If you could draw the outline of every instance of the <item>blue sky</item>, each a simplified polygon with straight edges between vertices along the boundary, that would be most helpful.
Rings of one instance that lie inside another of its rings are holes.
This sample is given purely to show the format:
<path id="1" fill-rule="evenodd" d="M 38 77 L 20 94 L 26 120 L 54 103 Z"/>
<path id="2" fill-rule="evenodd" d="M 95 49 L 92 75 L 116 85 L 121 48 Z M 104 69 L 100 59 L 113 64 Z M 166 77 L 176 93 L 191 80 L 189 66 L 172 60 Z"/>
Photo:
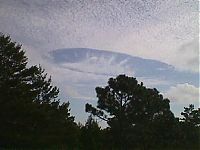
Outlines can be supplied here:
<path id="1" fill-rule="evenodd" d="M 191 103 L 198 105 L 199 101 L 199 27 L 198 23 L 199 19 L 199 7 L 198 0 L 96 0 L 33 0 L 29 1 L 25 0 L 0 0 L 0 32 L 6 33 L 11 35 L 12 39 L 22 44 L 29 58 L 30 64 L 41 64 L 52 77 L 54 84 L 60 87 L 60 96 L 63 101 L 69 100 L 72 114 L 76 116 L 76 120 L 84 122 L 86 118 L 86 113 L 84 113 L 84 104 L 87 102 L 95 104 L 96 102 L 94 87 L 99 86 L 105 86 L 109 77 L 114 77 L 122 73 L 132 76 L 136 76 L 139 81 L 143 81 L 146 86 L 151 87 L 155 87 L 166 97 L 170 98 L 172 111 L 177 115 L 183 110 L 183 107 Z M 61 52 L 60 48 L 66 51 L 73 50 L 73 56 L 79 56 L 74 62 L 68 61 L 72 54 Z M 135 67 L 131 63 L 130 58 L 134 56 L 134 63 L 142 61 L 147 62 L 143 66 Z M 86 55 L 77 55 L 77 48 L 86 48 L 80 50 Z M 63 62 L 53 61 L 61 59 L 63 55 L 67 55 Z M 120 60 L 117 55 L 127 55 Z M 52 55 L 53 52 L 58 52 L 58 55 Z M 98 51 L 106 52 L 100 55 Z M 105 55 L 110 51 L 109 57 Z"/>

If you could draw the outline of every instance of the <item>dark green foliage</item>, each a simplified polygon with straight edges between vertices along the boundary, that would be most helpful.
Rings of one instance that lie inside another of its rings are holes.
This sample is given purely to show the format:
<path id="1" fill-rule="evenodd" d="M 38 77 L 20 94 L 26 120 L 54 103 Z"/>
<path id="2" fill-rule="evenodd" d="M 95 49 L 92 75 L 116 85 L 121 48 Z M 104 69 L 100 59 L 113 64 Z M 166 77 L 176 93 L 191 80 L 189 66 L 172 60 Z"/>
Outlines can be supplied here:
<path id="1" fill-rule="evenodd" d="M 184 112 L 183 112 L 180 114 L 184 116 L 184 118 L 182 119 L 184 123 L 189 124 L 191 125 L 189 126 L 196 126 L 194 127 L 200 126 L 200 108 L 195 110 L 194 107 L 194 105 L 190 104 L 189 107 L 184 107 Z"/>
<path id="2" fill-rule="evenodd" d="M 200 148 L 200 108 L 196 109 L 195 110 L 194 105 L 190 104 L 189 107 L 184 107 L 184 112 L 181 113 L 181 116 L 182 114 L 184 118 L 181 119 L 180 124 L 181 133 L 183 142 L 183 144 L 182 144 L 185 149 L 196 149 Z M 191 144 L 192 142 L 192 146 Z"/>
<path id="3" fill-rule="evenodd" d="M 107 86 L 103 87 L 97 87 L 96 90 L 98 100 L 96 108 L 89 104 L 86 104 L 86 112 L 88 112 L 107 122 L 109 126 L 108 135 L 109 133 L 111 138 L 112 144 L 114 149 L 129 149 L 133 147 L 141 149 L 160 149 L 166 147 L 171 149 L 175 147 L 179 144 L 180 146 L 181 131 L 178 120 L 174 116 L 170 109 L 169 100 L 164 98 L 156 89 L 147 88 L 141 83 L 139 84 L 135 78 L 122 75 L 120 75 L 115 78 L 110 78 Z"/>
<path id="4" fill-rule="evenodd" d="M 102 137 L 103 139 L 102 135 L 101 130 L 97 122 L 93 119 L 91 115 L 88 118 L 87 122 L 86 122 L 85 126 L 82 126 L 81 129 L 81 138 L 80 138 L 82 146 L 81 149 L 90 150 L 99 150 L 103 149 L 102 144 Z"/>
<path id="5" fill-rule="evenodd" d="M 69 103 L 60 104 L 58 97 L 59 92 L 58 88 L 51 85 L 51 78 L 47 78 L 47 74 L 45 74 L 43 69 L 39 66 L 35 66 L 27 67 L 27 57 L 25 56 L 25 52 L 21 49 L 21 45 L 17 45 L 16 43 L 12 42 L 9 36 L 0 35 L 0 40 L 0 146 L 3 147 L 15 146 L 16 147 L 41 147 L 60 145 L 75 146 L 76 132 L 77 128 L 74 122 L 74 118 L 70 116 L 69 109 Z"/>

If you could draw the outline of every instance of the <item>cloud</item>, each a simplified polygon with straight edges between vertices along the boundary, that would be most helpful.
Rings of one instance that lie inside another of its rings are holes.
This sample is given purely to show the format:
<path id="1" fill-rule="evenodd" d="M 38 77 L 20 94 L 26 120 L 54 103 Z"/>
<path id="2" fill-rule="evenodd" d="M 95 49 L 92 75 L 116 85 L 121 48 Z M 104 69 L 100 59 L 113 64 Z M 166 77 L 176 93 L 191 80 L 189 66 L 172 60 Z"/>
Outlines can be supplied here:
<path id="1" fill-rule="evenodd" d="M 180 49 L 196 38 L 198 38 L 198 1 L 194 0 L 190 1 L 186 0 L 163 0 L 157 1 L 153 0 L 143 1 L 124 1 L 118 0 L 114 1 L 110 0 L 106 1 L 80 0 L 81 1 L 62 0 L 58 1 L 50 0 L 36 0 L 32 1 L 20 0 L 18 1 L 11 0 L 7 1 L 1 1 L 0 12 L 0 20 L 1 18 L 0 31 L 2 32 L 11 34 L 12 38 L 25 46 L 30 48 L 26 51 L 35 51 L 35 55 L 43 53 L 44 54 L 52 50 L 61 48 L 80 47 L 92 48 L 116 51 L 147 58 L 155 59 L 172 65 L 179 69 L 196 72 L 196 67 L 191 67 L 190 63 L 198 63 L 196 59 L 192 59 L 193 57 L 200 57 L 195 54 L 188 55 L 188 49 L 182 58 L 182 50 L 180 53 Z M 186 61 L 188 65 L 184 67 Z M 32 59 L 31 54 L 29 59 Z"/>
<path id="2" fill-rule="evenodd" d="M 67 97 L 70 99 L 85 100 L 83 101 L 88 100 L 94 100 L 94 97 L 88 97 L 91 95 L 87 94 L 88 95 L 81 94 L 79 90 L 72 86 L 64 85 L 64 89 L 63 87 L 62 89 Z"/>
<path id="3" fill-rule="evenodd" d="M 107 76 L 117 76 L 118 74 L 122 74 L 126 73 L 128 75 L 133 76 L 134 74 L 134 73 L 133 69 L 129 67 L 126 63 L 127 60 L 126 59 L 120 62 L 115 63 L 117 62 L 116 61 L 114 57 L 112 57 L 108 59 L 104 57 L 100 56 L 102 57 L 89 57 L 87 58 L 83 61 L 75 63 L 65 63 L 60 66 L 66 69 L 77 72 L 82 72 L 82 73 L 98 75 Z"/>
<path id="4" fill-rule="evenodd" d="M 174 63 L 175 68 L 180 71 L 187 71 L 197 73 L 199 73 L 199 41 L 197 38 L 183 44 L 179 47 L 177 51 L 174 52 L 174 55 L 171 55 L 171 59 L 170 61 L 173 65 Z"/>
<path id="5" fill-rule="evenodd" d="M 200 102 L 199 93 L 199 88 L 194 86 L 187 83 L 183 83 L 185 84 L 178 84 L 175 86 L 170 87 L 168 91 L 164 94 L 164 96 L 170 99 L 172 103 L 189 104 L 198 104 Z"/>
<path id="6" fill-rule="evenodd" d="M 153 78 L 141 77 L 137 77 L 137 78 L 139 82 L 143 82 L 145 85 L 146 86 L 153 88 L 158 86 L 161 85 L 170 85 L 170 81 L 169 81 L 162 79 L 156 78 L 158 79 L 151 77 Z"/>
<path id="7" fill-rule="evenodd" d="M 182 74 L 182 72 L 177 71 L 172 68 L 166 64 L 156 61 L 151 60 L 147 60 L 137 57 L 133 57 L 119 53 L 111 53 L 111 52 L 92 49 L 84 49 L 79 48 L 75 49 L 68 49 L 56 50 L 49 53 L 49 56 L 44 59 L 49 67 L 47 72 L 52 75 L 53 81 L 57 82 L 59 86 L 62 90 L 61 91 L 71 98 L 76 99 L 83 97 L 91 99 L 95 97 L 95 87 L 99 86 L 103 86 L 107 85 L 107 80 L 111 77 L 115 77 L 120 74 L 124 74 L 136 77 L 139 82 L 143 82 L 145 86 L 152 88 L 157 88 L 160 92 L 164 91 L 169 88 L 169 86 L 179 83 L 185 82 L 189 80 L 194 77 L 194 81 L 190 81 L 190 84 L 194 84 L 198 80 L 198 76 L 188 77 L 192 74 Z M 71 86 L 72 90 L 69 89 Z"/>
<path id="8" fill-rule="evenodd" d="M 46 59 L 47 66 L 48 68 L 48 73 L 52 75 L 52 78 L 55 85 L 57 83 L 60 87 L 64 97 L 70 97 L 68 98 L 87 100 L 95 99 L 95 87 L 100 86 L 104 86 L 107 84 L 107 80 L 111 77 L 115 77 L 120 74 L 126 74 L 130 76 L 134 76 L 134 72 L 133 68 L 129 67 L 127 63 L 126 59 L 116 62 L 116 58 L 114 56 L 112 57 L 105 57 L 102 55 L 93 56 L 87 53 L 86 58 L 80 58 L 74 62 L 67 62 L 67 60 L 61 63 L 56 63 L 52 62 L 52 58 L 50 57 Z"/>

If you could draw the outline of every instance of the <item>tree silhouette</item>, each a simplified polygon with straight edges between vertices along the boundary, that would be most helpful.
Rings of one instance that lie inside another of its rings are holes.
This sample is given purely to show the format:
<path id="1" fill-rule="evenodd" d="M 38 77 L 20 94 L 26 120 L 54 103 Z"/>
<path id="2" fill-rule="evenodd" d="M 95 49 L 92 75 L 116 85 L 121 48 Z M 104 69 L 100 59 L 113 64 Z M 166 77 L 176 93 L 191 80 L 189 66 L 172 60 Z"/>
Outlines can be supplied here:
<path id="1" fill-rule="evenodd" d="M 92 115 L 91 114 L 88 118 L 86 123 L 85 126 L 81 127 L 81 137 L 82 145 L 83 145 L 82 149 L 89 150 L 95 150 L 93 149 L 97 150 L 99 149 L 99 150 L 103 148 L 102 145 L 102 139 L 101 130 L 97 122 L 93 119 Z"/>
<path id="2" fill-rule="evenodd" d="M 122 75 L 120 75 L 115 78 L 110 78 L 107 86 L 103 87 L 97 87 L 96 90 L 98 100 L 96 108 L 89 104 L 86 104 L 86 112 L 89 112 L 103 120 L 107 121 L 108 125 L 110 126 L 113 137 L 116 141 L 116 145 L 122 149 L 127 149 L 128 143 L 138 143 L 138 141 L 143 144 L 149 146 L 148 144 L 154 141 L 150 141 L 150 137 L 153 137 L 156 133 L 156 129 L 165 129 L 165 132 L 160 132 L 164 135 L 169 131 L 168 127 L 171 127 L 175 121 L 174 114 L 170 111 L 169 100 L 164 98 L 156 89 L 147 88 L 141 83 L 139 84 L 135 78 Z"/>
<path id="3" fill-rule="evenodd" d="M 193 104 L 190 104 L 189 107 L 184 107 L 184 112 L 183 112 L 180 114 L 184 116 L 184 118 L 182 120 L 186 123 L 191 125 L 194 126 L 199 126 L 200 124 L 200 109 L 196 109 L 196 111 Z"/>
<path id="4" fill-rule="evenodd" d="M 183 140 L 182 145 L 187 149 L 199 149 L 200 145 L 200 108 L 196 109 L 195 109 L 193 104 L 190 104 L 189 107 L 184 107 L 184 111 L 180 114 L 183 115 L 183 118 L 181 118 L 180 125 L 181 129 L 182 139 Z"/>
<path id="5" fill-rule="evenodd" d="M 42 66 L 35 66 L 27 67 L 27 58 L 24 51 L 22 50 L 21 46 L 11 41 L 10 37 L 2 34 L 0 36 L 0 147 L 6 147 L 11 146 L 20 147 L 41 146 L 39 147 L 50 145 L 58 145 L 67 144 L 72 146 L 76 140 L 76 132 L 77 128 L 74 122 L 74 117 L 70 116 L 69 109 L 69 103 L 65 103 L 61 104 L 58 98 L 59 91 L 57 87 L 51 85 L 51 78 L 47 78 L 47 75 L 41 67 Z"/>

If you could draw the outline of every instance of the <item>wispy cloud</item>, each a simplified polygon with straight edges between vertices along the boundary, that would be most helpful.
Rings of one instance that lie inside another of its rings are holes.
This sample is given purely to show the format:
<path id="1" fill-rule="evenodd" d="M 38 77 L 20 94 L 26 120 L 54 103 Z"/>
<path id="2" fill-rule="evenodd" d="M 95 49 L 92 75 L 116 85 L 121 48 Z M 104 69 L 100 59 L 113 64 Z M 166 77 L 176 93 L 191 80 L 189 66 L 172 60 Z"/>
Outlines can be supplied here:
<path id="1" fill-rule="evenodd" d="M 80 72 L 88 74 L 100 75 L 109 77 L 110 76 L 116 76 L 119 74 L 121 74 L 126 73 L 127 75 L 134 76 L 134 72 L 133 68 L 130 68 L 126 63 L 125 65 L 126 60 L 124 60 L 120 62 L 116 62 L 114 57 L 112 58 L 107 59 L 104 57 L 100 56 L 100 58 L 96 57 L 89 57 L 84 60 L 80 62 L 74 63 L 65 63 L 60 66 L 66 69 L 73 71 Z"/>

